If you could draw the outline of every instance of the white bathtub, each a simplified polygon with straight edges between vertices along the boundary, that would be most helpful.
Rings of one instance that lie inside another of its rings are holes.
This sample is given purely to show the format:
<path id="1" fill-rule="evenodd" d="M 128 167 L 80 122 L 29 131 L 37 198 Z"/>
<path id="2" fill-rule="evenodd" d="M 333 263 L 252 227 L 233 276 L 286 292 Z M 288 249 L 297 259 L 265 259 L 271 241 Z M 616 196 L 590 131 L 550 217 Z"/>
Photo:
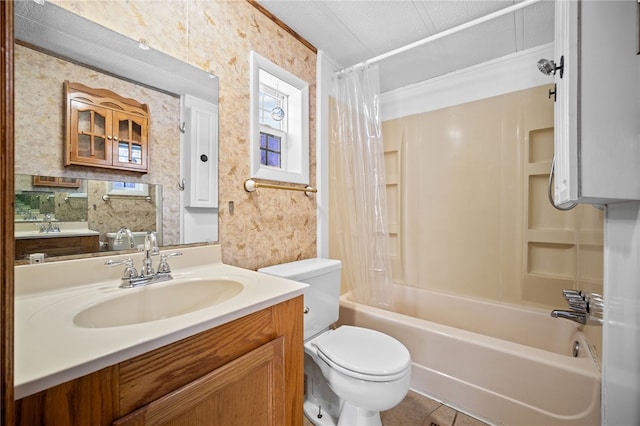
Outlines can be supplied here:
<path id="1" fill-rule="evenodd" d="M 342 296 L 340 304 L 340 322 L 379 330 L 393 336 L 407 346 L 412 356 L 412 389 L 491 424 L 520 425 L 600 425 L 600 370 L 596 358 L 592 357 L 585 337 L 576 323 L 563 319 L 551 318 L 548 311 L 394 285 L 394 313 L 349 301 L 348 294 Z M 575 341 L 579 342 L 581 348 L 577 357 L 572 357 L 572 348 Z"/>

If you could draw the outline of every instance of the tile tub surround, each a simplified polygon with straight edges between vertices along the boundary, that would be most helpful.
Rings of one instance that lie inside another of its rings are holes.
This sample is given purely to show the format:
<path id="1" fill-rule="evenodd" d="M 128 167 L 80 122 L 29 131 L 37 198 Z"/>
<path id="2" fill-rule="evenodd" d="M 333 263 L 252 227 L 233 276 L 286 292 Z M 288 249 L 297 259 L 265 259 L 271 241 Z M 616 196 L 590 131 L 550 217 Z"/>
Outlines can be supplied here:
<path id="1" fill-rule="evenodd" d="M 122 361 L 225 323 L 302 294 L 303 284 L 223 264 L 219 244 L 181 249 L 182 256 L 169 259 L 175 280 L 148 286 L 179 285 L 180 280 L 199 279 L 229 279 L 242 282 L 246 287 L 239 295 L 222 303 L 185 314 L 150 322 L 107 328 L 84 328 L 73 325 L 75 314 L 92 305 L 139 289 L 119 289 L 123 266 L 108 268 L 103 263 L 108 259 L 120 260 L 132 257 L 136 266 L 141 264 L 142 253 L 19 266 L 15 267 L 15 399 L 20 398 Z M 160 259 L 153 257 L 154 265 Z"/>

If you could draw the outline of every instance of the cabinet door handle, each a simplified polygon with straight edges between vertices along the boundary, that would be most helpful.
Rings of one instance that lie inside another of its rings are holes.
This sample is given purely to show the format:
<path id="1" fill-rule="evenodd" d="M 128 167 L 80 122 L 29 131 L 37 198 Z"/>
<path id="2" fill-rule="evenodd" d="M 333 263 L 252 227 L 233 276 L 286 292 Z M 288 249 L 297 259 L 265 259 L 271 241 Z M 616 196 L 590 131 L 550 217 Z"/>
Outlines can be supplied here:
<path id="1" fill-rule="evenodd" d="M 112 138 L 111 134 L 110 136 L 109 134 L 107 137 L 108 140 L 111 140 Z"/>

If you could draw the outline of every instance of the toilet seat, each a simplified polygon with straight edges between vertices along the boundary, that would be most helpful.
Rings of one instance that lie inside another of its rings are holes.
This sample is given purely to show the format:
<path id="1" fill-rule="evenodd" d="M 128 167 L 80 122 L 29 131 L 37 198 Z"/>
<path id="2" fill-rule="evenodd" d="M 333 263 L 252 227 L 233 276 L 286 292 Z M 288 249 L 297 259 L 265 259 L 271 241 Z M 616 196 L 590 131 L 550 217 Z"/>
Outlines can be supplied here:
<path id="1" fill-rule="evenodd" d="M 334 330 L 329 331 L 318 337 L 313 343 L 317 350 L 318 356 L 333 368 L 341 373 L 351 377 L 367 381 L 381 382 L 397 380 L 406 375 L 411 363 L 410 355 L 405 346 L 392 337 L 374 330 L 349 326 L 342 326 Z"/>

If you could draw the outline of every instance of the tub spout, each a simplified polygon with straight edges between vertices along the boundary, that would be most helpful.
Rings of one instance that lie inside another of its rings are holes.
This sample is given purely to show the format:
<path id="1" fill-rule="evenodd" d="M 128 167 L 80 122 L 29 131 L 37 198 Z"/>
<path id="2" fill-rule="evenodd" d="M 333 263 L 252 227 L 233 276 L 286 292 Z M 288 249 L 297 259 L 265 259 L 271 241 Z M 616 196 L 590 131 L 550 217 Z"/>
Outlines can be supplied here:
<path id="1" fill-rule="evenodd" d="M 575 322 L 582 324 L 587 324 L 587 314 L 584 312 L 560 310 L 553 310 L 550 315 L 555 318 L 561 318 L 568 319 Z"/>

